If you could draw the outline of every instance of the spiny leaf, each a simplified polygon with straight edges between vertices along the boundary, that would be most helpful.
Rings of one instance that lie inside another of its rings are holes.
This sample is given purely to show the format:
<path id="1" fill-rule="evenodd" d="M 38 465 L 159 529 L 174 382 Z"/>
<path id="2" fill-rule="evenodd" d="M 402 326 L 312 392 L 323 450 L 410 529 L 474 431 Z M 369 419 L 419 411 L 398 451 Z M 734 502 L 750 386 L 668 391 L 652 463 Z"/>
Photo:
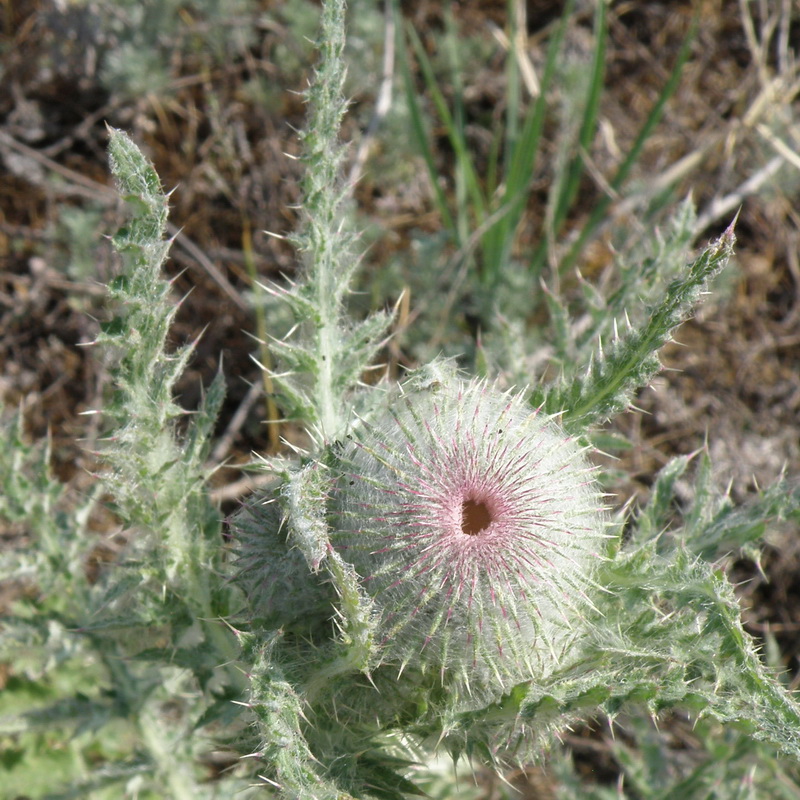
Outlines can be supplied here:
<path id="1" fill-rule="evenodd" d="M 596 355 L 588 366 L 584 376 L 555 386 L 539 388 L 532 395 L 531 402 L 534 407 L 543 406 L 549 413 L 560 413 L 563 424 L 571 431 L 582 432 L 591 424 L 604 420 L 627 407 L 637 389 L 647 384 L 661 366 L 656 351 L 668 341 L 673 330 L 687 318 L 709 280 L 723 269 L 732 252 L 734 238 L 732 225 L 717 241 L 711 244 L 687 267 L 686 274 L 671 282 L 660 301 L 654 305 L 644 323 L 621 334 L 620 338 L 605 346 L 599 343 Z"/>

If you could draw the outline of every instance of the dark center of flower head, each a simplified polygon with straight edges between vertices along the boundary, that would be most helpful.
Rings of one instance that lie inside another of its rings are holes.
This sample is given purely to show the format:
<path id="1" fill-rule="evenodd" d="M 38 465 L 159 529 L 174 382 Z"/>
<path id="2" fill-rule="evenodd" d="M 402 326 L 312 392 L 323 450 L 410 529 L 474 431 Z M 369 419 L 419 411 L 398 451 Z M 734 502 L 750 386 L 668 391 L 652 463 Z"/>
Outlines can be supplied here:
<path id="1" fill-rule="evenodd" d="M 462 508 L 461 528 L 463 533 L 472 536 L 477 535 L 489 527 L 493 520 L 493 515 L 486 503 L 482 501 L 469 498 L 463 501 Z"/>

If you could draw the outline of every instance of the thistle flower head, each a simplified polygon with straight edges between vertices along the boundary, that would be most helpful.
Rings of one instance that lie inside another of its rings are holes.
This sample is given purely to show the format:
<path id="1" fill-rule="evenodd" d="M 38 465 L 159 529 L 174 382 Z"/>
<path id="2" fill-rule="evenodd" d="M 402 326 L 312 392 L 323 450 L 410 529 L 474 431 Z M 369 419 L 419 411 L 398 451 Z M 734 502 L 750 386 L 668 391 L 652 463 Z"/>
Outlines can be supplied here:
<path id="1" fill-rule="evenodd" d="M 268 629 L 307 630 L 332 616 L 334 593 L 313 571 L 301 551 L 289 541 L 287 518 L 280 495 L 271 493 L 250 501 L 230 520 L 230 531 L 235 541 L 235 581 L 242 590 L 247 600 L 251 617 L 260 621 Z"/>
<path id="2" fill-rule="evenodd" d="M 581 626 L 593 569 L 603 550 L 604 522 L 600 499 L 582 448 L 545 415 L 532 410 L 521 397 L 501 392 L 483 382 L 466 383 L 455 378 L 434 382 L 428 390 L 407 392 L 392 409 L 347 448 L 339 504 L 341 519 L 331 541 L 355 567 L 380 613 L 381 661 L 436 670 L 444 680 L 483 694 L 504 691 L 516 682 L 542 676 L 560 664 Z"/>

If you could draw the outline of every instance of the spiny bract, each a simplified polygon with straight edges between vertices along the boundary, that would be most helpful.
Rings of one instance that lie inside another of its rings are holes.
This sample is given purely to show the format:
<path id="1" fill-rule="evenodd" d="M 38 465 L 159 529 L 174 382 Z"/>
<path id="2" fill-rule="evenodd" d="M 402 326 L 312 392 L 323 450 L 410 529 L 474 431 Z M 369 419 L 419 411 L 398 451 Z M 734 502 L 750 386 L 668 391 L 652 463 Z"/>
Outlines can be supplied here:
<path id="1" fill-rule="evenodd" d="M 407 392 L 343 452 L 344 470 L 338 493 L 339 518 L 331 542 L 356 568 L 379 613 L 380 663 L 438 671 L 445 683 L 466 688 L 476 699 L 499 694 L 518 681 L 545 675 L 563 662 L 580 631 L 591 592 L 593 568 L 604 552 L 605 522 L 601 501 L 582 447 L 544 414 L 531 409 L 522 397 L 502 392 L 483 382 L 464 382 L 455 377 Z"/>
<path id="2" fill-rule="evenodd" d="M 334 592 L 311 569 L 300 550 L 289 541 L 285 510 L 278 494 L 274 491 L 247 504 L 230 520 L 230 531 L 235 541 L 235 580 L 244 592 L 252 617 L 261 620 L 267 629 L 308 630 L 330 617 L 333 612 Z"/>

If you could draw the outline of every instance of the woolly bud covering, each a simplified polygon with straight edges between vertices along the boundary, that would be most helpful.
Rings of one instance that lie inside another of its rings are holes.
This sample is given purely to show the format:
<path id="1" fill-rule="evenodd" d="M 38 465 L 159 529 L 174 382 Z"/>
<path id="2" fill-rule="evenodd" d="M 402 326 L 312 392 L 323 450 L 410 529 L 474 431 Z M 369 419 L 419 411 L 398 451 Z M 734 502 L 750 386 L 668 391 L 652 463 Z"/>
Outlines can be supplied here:
<path id="1" fill-rule="evenodd" d="M 323 582 L 320 575 L 313 572 L 301 550 L 290 541 L 287 514 L 280 496 L 274 492 L 246 504 L 230 521 L 230 531 L 235 541 L 235 579 L 246 596 L 252 617 L 261 620 L 267 629 L 308 630 L 331 616 L 335 596 L 330 586 Z"/>
<path id="2" fill-rule="evenodd" d="M 339 491 L 340 528 L 332 534 L 332 542 L 356 568 L 379 613 L 380 662 L 437 671 L 444 682 L 483 695 L 500 693 L 521 680 L 543 676 L 561 663 L 580 630 L 595 562 L 601 557 L 605 533 L 602 506 L 582 447 L 545 415 L 532 410 L 521 397 L 503 393 L 483 382 L 466 383 L 454 378 L 431 384 L 430 390 L 407 392 L 394 407 L 346 448 L 342 458 L 346 466 Z"/>

